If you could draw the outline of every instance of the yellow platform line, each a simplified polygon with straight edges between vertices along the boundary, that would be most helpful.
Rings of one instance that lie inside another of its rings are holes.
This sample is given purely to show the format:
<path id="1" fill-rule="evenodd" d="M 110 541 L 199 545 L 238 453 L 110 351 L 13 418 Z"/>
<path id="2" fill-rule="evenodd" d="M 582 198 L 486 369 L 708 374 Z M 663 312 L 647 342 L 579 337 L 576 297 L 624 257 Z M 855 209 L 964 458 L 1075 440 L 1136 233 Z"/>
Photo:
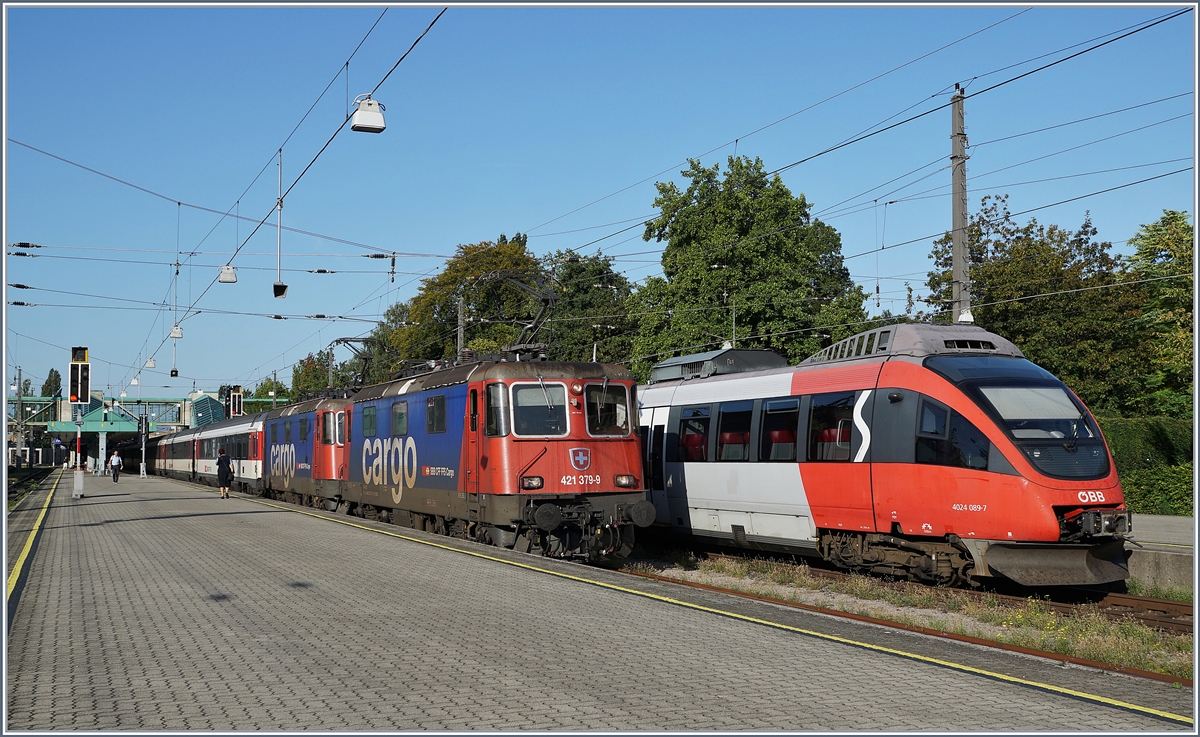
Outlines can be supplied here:
<path id="1" fill-rule="evenodd" d="M 654 600 L 673 605 L 797 633 L 833 642 L 849 645 L 1020 685 L 1188 724 L 1194 724 L 1193 718 L 1089 693 L 1000 673 L 941 659 L 832 635 L 706 606 L 605 582 L 542 568 L 448 545 L 409 536 L 311 512 L 295 505 L 282 505 L 247 496 L 246 500 L 284 511 L 293 512 L 408 541 L 532 571 Z"/>
<path id="2" fill-rule="evenodd" d="M 6 602 L 11 596 L 20 577 L 23 567 L 30 552 L 37 534 L 44 519 L 58 484 L 64 472 L 60 469 L 59 474 L 52 487 L 20 555 L 8 579 L 7 586 Z"/>

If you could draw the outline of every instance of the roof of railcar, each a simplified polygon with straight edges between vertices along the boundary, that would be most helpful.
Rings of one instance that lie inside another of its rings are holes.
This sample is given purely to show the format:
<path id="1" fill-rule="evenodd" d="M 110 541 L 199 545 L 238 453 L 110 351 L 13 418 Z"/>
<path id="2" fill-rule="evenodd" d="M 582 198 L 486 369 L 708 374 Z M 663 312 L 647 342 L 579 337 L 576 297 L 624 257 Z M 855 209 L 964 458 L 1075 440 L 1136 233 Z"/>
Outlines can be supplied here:
<path id="1" fill-rule="evenodd" d="M 525 362 L 491 361 L 480 361 L 447 369 L 395 380 L 363 388 L 351 399 L 356 403 L 376 399 L 460 384 L 470 381 L 528 379 L 558 380 L 587 380 L 632 381 L 632 376 L 627 368 L 614 364 L 538 361 Z"/>
<path id="2" fill-rule="evenodd" d="M 1019 348 L 1008 340 L 981 327 L 970 325 L 935 325 L 920 323 L 901 323 L 865 331 L 835 343 L 796 365 L 752 371 L 715 375 L 703 378 L 665 380 L 646 386 L 643 391 L 680 386 L 698 381 L 707 382 L 731 381 L 750 376 L 762 376 L 822 369 L 835 365 L 860 364 L 896 359 L 921 361 L 926 357 L 936 355 L 995 355 L 1018 358 L 1024 357 Z"/>

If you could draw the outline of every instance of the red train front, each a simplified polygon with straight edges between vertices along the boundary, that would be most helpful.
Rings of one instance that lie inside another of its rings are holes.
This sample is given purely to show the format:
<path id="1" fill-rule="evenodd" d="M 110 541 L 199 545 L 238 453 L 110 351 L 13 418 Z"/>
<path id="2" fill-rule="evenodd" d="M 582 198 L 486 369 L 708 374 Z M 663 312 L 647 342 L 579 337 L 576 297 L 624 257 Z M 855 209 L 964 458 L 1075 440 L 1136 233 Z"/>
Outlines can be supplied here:
<path id="1" fill-rule="evenodd" d="M 645 499 L 634 416 L 634 383 L 626 368 L 599 364 L 484 360 L 362 389 L 347 404 L 349 474 L 339 486 L 337 501 L 349 511 L 386 518 L 394 523 L 559 557 L 603 558 L 627 556 L 633 548 L 636 527 L 653 523 L 653 507 Z"/>
<path id="2" fill-rule="evenodd" d="M 1123 539 L 1132 528 L 1113 463 L 1094 419 L 1074 394 L 1049 373 L 1025 359 L 1012 343 L 975 326 L 898 325 L 866 332 L 832 346 L 798 366 L 737 372 L 734 354 L 710 362 L 736 368 L 724 376 L 715 364 L 707 378 L 660 381 L 642 389 L 641 420 L 652 440 L 647 447 L 650 489 L 662 523 L 725 543 L 817 555 L 843 567 L 946 583 L 1000 575 L 1027 585 L 1099 584 L 1128 578 Z"/>

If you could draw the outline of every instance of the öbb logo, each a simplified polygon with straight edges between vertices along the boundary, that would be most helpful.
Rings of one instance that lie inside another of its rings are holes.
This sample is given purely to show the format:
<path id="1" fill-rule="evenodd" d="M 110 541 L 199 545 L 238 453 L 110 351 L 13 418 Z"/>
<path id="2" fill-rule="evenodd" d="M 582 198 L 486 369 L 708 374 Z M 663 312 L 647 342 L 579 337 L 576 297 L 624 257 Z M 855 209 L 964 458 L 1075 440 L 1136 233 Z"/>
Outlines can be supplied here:
<path id="1" fill-rule="evenodd" d="M 416 482 L 418 466 L 416 445 L 412 437 L 364 440 L 362 462 L 363 480 L 364 484 L 393 486 L 392 496 L 395 503 L 400 501 L 403 487 L 413 488 Z"/>
<path id="2" fill-rule="evenodd" d="M 1093 491 L 1082 491 L 1078 493 L 1078 498 L 1082 503 L 1095 502 L 1105 502 L 1105 497 L 1103 492 Z"/>

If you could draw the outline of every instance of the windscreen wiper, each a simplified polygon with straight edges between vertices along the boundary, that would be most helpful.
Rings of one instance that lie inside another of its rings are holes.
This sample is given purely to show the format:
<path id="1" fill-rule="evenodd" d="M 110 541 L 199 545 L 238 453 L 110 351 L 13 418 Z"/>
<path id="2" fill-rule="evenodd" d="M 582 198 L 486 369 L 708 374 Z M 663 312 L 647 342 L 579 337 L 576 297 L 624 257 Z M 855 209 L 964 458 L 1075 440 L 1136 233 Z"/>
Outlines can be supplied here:
<path id="1" fill-rule="evenodd" d="M 545 397 L 549 413 L 553 412 L 554 408 L 552 401 L 549 396 L 548 391 L 545 385 L 543 378 L 538 374 L 537 378 L 542 389 Z"/>

